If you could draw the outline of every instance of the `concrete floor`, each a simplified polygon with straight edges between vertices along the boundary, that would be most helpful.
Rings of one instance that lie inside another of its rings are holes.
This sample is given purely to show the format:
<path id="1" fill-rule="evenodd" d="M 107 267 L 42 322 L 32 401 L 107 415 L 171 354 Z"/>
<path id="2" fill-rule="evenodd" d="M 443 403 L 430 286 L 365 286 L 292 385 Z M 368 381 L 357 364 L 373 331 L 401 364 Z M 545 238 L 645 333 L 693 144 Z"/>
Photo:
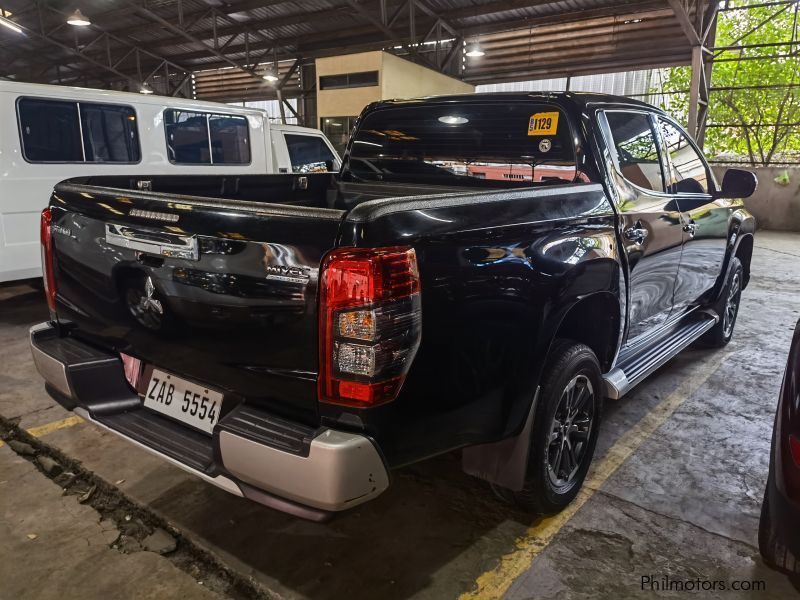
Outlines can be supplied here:
<path id="1" fill-rule="evenodd" d="M 47 317 L 40 293 L 18 285 L 0 289 L 0 417 L 18 419 L 21 428 L 39 428 L 40 441 L 72 457 L 148 511 L 172 524 L 195 544 L 210 551 L 235 573 L 253 579 L 267 595 L 289 598 L 566 598 L 685 597 L 686 592 L 642 588 L 642 577 L 663 584 L 663 577 L 700 584 L 699 597 L 750 598 L 800 597 L 787 578 L 765 567 L 758 557 L 756 538 L 775 405 L 793 327 L 800 314 L 800 235 L 759 232 L 752 268 L 753 278 L 745 293 L 733 342 L 722 351 L 687 350 L 623 399 L 607 403 L 595 462 L 583 494 L 562 516 L 537 520 L 496 500 L 486 484 L 462 474 L 456 453 L 396 472 L 393 486 L 379 498 L 324 525 L 303 522 L 227 494 L 88 424 L 40 429 L 70 416 L 48 398 L 28 356 L 26 330 Z M 19 541 L 29 527 L 18 525 L 39 507 L 25 498 L 44 497 L 47 485 L 55 489 L 57 498 L 46 500 L 54 520 L 65 523 L 52 536 L 80 536 L 69 528 L 71 518 L 79 524 L 92 517 L 76 513 L 43 474 L 12 464 L 19 460 L 8 448 L 0 448 L 0 482 L 20 469 L 26 485 L 0 484 L 0 533 L 16 541 L 0 544 L 0 579 L 29 592 L 15 597 L 48 597 L 46 587 L 20 587 L 30 571 L 7 567 L 38 558 L 43 545 Z M 143 581 L 139 554 L 121 555 L 98 547 L 96 555 L 82 567 L 118 569 L 121 597 L 166 597 L 143 586 L 137 595 L 128 581 Z M 81 583 L 80 598 L 107 598 L 107 589 L 75 575 L 76 561 L 51 552 L 44 555 L 63 591 Z M 187 574 L 168 564 L 152 574 L 182 590 Z M 763 583 L 763 591 L 736 592 L 727 589 L 736 581 Z"/>

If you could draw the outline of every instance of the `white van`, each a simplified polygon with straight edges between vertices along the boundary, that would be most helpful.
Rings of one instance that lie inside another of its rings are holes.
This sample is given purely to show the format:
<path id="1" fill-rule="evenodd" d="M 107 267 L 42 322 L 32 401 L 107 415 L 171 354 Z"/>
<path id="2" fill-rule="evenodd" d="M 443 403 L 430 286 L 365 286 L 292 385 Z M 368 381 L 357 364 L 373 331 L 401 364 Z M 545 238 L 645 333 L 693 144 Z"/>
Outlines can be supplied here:
<path id="1" fill-rule="evenodd" d="M 294 173 L 340 169 L 340 158 L 320 130 L 295 126 L 271 124 L 262 110 L 178 98 L 79 88 L 0 81 L 0 282 L 41 276 L 39 237 L 39 213 L 47 204 L 54 185 L 67 178 L 92 175 L 237 174 Z"/>

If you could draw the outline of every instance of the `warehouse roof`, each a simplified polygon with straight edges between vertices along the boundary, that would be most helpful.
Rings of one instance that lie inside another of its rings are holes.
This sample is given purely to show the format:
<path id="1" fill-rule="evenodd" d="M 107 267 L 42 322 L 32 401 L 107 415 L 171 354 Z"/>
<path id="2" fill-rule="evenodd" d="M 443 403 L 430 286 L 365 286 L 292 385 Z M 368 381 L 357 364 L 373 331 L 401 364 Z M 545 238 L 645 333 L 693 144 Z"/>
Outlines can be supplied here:
<path id="1" fill-rule="evenodd" d="M 23 31 L 22 35 L 0 26 L 0 75 L 28 81 L 127 86 L 147 81 L 163 93 L 174 92 L 191 80 L 191 72 L 213 69 L 232 69 L 252 86 L 277 62 L 279 81 L 290 95 L 300 84 L 298 74 L 303 63 L 315 58 L 381 48 L 474 83 L 596 73 L 689 63 L 692 41 L 687 30 L 711 4 L 709 0 L 307 0 L 110 0 L 82 0 L 79 7 L 92 23 L 87 27 L 73 27 L 65 23 L 76 4 L 70 0 L 0 0 L 0 6 Z M 477 42 L 486 55 L 468 59 L 463 51 Z"/>

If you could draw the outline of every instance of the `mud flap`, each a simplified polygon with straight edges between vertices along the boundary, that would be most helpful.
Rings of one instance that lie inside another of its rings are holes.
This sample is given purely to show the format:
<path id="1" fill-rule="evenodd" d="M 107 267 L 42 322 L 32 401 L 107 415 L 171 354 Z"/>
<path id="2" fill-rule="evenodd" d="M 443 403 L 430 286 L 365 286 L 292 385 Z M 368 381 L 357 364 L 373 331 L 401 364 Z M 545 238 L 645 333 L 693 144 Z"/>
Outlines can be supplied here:
<path id="1" fill-rule="evenodd" d="M 462 452 L 462 468 L 465 473 L 485 480 L 502 487 L 514 491 L 521 491 L 524 486 L 530 450 L 530 439 L 532 431 L 535 413 L 538 403 L 540 388 L 537 388 L 525 425 L 518 435 L 497 442 L 466 447 Z"/>

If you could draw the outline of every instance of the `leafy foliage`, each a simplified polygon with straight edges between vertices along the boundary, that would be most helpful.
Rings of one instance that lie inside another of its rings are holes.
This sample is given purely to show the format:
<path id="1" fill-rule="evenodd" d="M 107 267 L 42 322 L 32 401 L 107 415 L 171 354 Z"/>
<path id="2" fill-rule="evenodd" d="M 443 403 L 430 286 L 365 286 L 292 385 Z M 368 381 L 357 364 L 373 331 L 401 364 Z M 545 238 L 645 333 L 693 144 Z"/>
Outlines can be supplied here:
<path id="1" fill-rule="evenodd" d="M 716 48 L 728 47 L 716 51 L 711 80 L 711 91 L 705 143 L 707 155 L 720 159 L 740 159 L 744 156 L 753 165 L 766 165 L 778 161 L 800 161 L 800 86 L 800 18 L 798 14 L 800 2 L 780 6 L 756 7 L 718 13 Z M 653 93 L 680 90 L 678 94 L 667 94 L 663 103 L 668 110 L 685 123 L 688 119 L 689 90 L 691 67 L 675 67 L 668 70 L 660 89 L 654 89 Z M 730 5 L 747 6 L 740 0 Z"/>

